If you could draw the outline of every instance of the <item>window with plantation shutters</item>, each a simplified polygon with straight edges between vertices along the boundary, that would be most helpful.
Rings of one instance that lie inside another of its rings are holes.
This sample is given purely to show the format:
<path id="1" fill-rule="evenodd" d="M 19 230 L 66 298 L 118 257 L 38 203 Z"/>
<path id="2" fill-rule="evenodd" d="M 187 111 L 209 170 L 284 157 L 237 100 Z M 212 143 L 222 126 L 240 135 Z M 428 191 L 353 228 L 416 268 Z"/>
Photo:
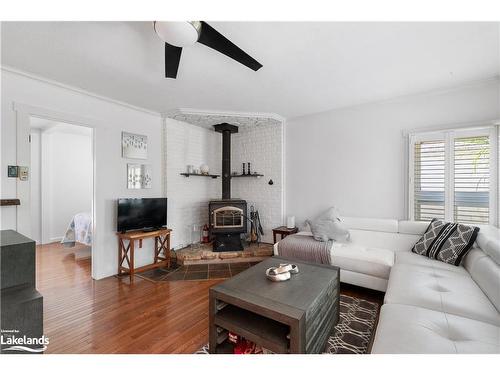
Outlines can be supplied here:
<path id="1" fill-rule="evenodd" d="M 421 141 L 414 144 L 414 214 L 415 220 L 430 220 L 433 218 L 445 219 L 445 145 L 444 141 Z"/>
<path id="2" fill-rule="evenodd" d="M 493 127 L 478 129 L 470 129 L 450 130 L 439 132 L 412 134 L 410 138 L 409 173 L 409 213 L 410 219 L 421 221 L 429 221 L 434 218 L 463 223 L 480 224 L 497 224 L 497 195 L 499 191 L 498 182 L 498 142 L 498 129 Z"/>
<path id="3" fill-rule="evenodd" d="M 454 138 L 454 202 L 453 211 L 454 221 L 459 222 L 482 224 L 487 224 L 489 221 L 489 207 L 490 171 L 490 144 L 488 136 L 480 136 L 476 137 Z"/>

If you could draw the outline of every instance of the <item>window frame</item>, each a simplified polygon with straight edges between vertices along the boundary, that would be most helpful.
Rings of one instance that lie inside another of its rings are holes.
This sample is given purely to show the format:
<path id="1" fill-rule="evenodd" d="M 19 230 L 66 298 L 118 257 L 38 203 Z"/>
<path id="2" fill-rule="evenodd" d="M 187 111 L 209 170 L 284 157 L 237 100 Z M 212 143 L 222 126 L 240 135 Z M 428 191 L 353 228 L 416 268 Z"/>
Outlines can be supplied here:
<path id="1" fill-rule="evenodd" d="M 490 174 L 489 178 L 490 182 L 489 195 L 489 224 L 496 226 L 499 224 L 500 202 L 498 202 L 500 191 L 498 184 L 499 164 L 499 125 L 489 125 L 487 126 L 468 128 L 457 128 L 409 133 L 408 136 L 407 172 L 407 198 L 408 215 L 409 220 L 415 220 L 414 190 L 415 164 L 415 144 L 424 141 L 444 141 L 445 145 L 445 168 L 444 172 L 445 196 L 445 220 L 453 222 L 454 218 L 453 212 L 455 191 L 454 190 L 454 140 L 458 138 L 462 138 L 478 136 L 488 136 L 490 145 Z"/>

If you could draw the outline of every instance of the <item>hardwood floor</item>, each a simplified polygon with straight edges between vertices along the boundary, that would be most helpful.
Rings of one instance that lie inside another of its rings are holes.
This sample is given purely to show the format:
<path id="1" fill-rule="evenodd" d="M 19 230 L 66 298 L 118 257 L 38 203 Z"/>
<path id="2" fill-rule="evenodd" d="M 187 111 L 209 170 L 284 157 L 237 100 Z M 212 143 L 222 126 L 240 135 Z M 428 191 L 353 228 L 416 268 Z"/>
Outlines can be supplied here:
<path id="1" fill-rule="evenodd" d="M 50 340 L 47 353 L 192 353 L 208 341 L 208 288 L 220 281 L 177 281 L 158 284 L 136 277 L 134 283 L 130 284 L 127 278 L 110 277 L 102 280 L 95 281 L 90 278 L 90 260 L 86 260 L 75 262 L 71 249 L 65 248 L 58 244 L 52 244 L 37 247 L 37 288 L 44 297 L 44 331 Z"/>
<path id="2" fill-rule="evenodd" d="M 37 246 L 37 288 L 44 297 L 44 333 L 51 340 L 46 353 L 192 353 L 208 342 L 208 289 L 222 280 L 190 281 L 175 281 L 156 283 L 137 277 L 131 285 L 127 277 L 122 278 L 112 277 L 96 281 L 90 278 L 90 260 L 75 261 L 73 254 L 74 248 L 65 248 L 59 244 Z M 359 288 L 343 285 L 341 289 L 343 293 L 379 302 L 383 296 Z"/>

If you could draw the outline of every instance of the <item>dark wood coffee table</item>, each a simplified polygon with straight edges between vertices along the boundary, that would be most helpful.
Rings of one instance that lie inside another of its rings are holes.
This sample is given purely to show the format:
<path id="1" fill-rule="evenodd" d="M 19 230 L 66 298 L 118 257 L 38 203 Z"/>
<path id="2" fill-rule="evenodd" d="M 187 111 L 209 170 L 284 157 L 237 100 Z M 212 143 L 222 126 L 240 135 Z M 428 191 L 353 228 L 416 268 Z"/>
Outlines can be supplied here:
<path id="1" fill-rule="evenodd" d="M 275 353 L 321 353 L 334 327 L 339 319 L 339 269 L 333 266 L 300 262 L 278 257 L 272 257 L 258 264 L 228 280 L 211 288 L 209 292 L 209 349 L 211 353 L 232 353 L 232 345 L 225 340 L 228 331 L 235 333 Z M 274 282 L 267 279 L 264 272 L 267 268 L 279 265 L 281 263 L 295 263 L 301 271 L 286 282 Z"/>

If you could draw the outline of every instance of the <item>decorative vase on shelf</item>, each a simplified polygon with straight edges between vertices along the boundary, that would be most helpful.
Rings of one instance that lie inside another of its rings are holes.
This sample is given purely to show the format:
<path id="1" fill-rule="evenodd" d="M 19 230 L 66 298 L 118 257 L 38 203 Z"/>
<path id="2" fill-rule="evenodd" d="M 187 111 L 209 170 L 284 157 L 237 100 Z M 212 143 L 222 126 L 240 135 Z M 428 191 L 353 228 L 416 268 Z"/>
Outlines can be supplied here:
<path id="1" fill-rule="evenodd" d="M 202 174 L 207 175 L 209 174 L 209 166 L 205 164 L 204 164 L 200 166 L 200 170 Z"/>

